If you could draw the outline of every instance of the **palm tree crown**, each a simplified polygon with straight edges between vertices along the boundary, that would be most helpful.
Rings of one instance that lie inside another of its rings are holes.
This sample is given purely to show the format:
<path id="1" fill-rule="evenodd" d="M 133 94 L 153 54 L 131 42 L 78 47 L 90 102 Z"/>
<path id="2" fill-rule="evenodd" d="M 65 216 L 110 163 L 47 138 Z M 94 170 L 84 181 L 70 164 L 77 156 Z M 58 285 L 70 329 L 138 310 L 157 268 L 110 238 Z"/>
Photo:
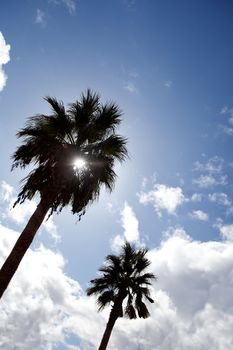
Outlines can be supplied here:
<path id="1" fill-rule="evenodd" d="M 143 248 L 138 250 L 128 242 L 125 242 L 120 255 L 107 255 L 105 263 L 99 270 L 101 272 L 101 276 L 91 280 L 91 285 L 87 290 L 87 295 L 98 295 L 97 302 L 99 306 L 99 311 L 112 302 L 112 307 L 107 325 L 98 350 L 104 350 L 106 349 L 116 320 L 124 315 L 132 320 L 138 316 L 141 318 L 147 318 L 150 314 L 145 303 L 143 302 L 143 298 L 147 299 L 151 304 L 155 301 L 150 297 L 150 292 L 149 287 L 153 279 L 157 279 L 154 274 L 145 271 L 151 263 L 146 257 L 147 249 Z M 123 313 L 123 302 L 127 297 L 127 301 Z"/>
<path id="2" fill-rule="evenodd" d="M 27 199 L 32 199 L 36 193 L 40 193 L 40 201 L 38 205 L 0 270 L 0 299 L 6 289 L 31 243 L 36 233 L 48 212 L 61 211 L 64 206 L 71 204 L 72 212 L 79 214 L 79 220 L 85 212 L 86 206 L 99 197 L 101 185 L 105 185 L 111 192 L 116 176 L 113 168 L 115 160 L 123 161 L 127 155 L 126 139 L 116 134 L 115 129 L 119 125 L 121 113 L 117 105 L 113 103 L 101 104 L 99 96 L 87 89 L 87 93 L 82 95 L 80 100 L 70 105 L 66 112 L 63 103 L 59 102 L 54 98 L 49 97 L 45 98 L 52 108 L 52 115 L 37 115 L 30 118 L 24 128 L 16 134 L 24 141 L 13 155 L 13 169 L 19 167 L 23 168 L 30 164 L 36 166 L 24 180 L 24 184 L 15 204 L 23 202 Z"/>
<path id="3" fill-rule="evenodd" d="M 99 295 L 97 301 L 100 310 L 111 303 L 115 302 L 117 298 L 121 295 L 123 299 L 127 298 L 127 302 L 124 310 L 124 314 L 131 319 L 138 317 L 143 318 L 147 318 L 150 314 L 147 307 L 143 301 L 143 297 L 151 303 L 155 302 L 150 296 L 150 291 L 148 287 L 151 285 L 151 281 L 156 278 L 154 274 L 145 271 L 151 263 L 146 257 L 147 250 L 145 247 L 138 250 L 127 242 L 122 246 L 122 251 L 120 255 L 108 255 L 106 258 L 106 264 L 98 270 L 103 274 L 101 276 L 91 280 L 91 287 L 87 289 L 87 294 L 90 295 L 94 294 Z M 123 311 L 122 307 L 119 310 L 118 318 L 123 316 Z"/>
<path id="4" fill-rule="evenodd" d="M 13 169 L 17 167 L 24 167 L 32 163 L 37 166 L 24 180 L 24 185 L 18 196 L 17 203 L 21 203 L 26 199 L 31 199 L 38 192 L 50 202 L 51 213 L 61 209 L 70 203 L 73 213 L 84 214 L 86 205 L 98 198 L 101 185 L 105 185 L 107 189 L 112 190 L 116 175 L 113 169 L 115 159 L 121 161 L 127 156 L 126 139 L 116 134 L 115 129 L 121 121 L 121 113 L 117 105 L 113 103 L 101 104 L 99 95 L 87 89 L 87 93 L 82 95 L 80 101 L 71 104 L 66 112 L 62 102 L 58 102 L 55 98 L 48 97 L 44 98 L 52 108 L 52 115 L 38 115 L 30 117 L 25 127 L 18 132 L 17 136 L 23 139 L 23 143 L 13 155 Z M 77 158 L 85 159 L 85 166 L 81 169 L 75 168 L 74 163 Z"/>

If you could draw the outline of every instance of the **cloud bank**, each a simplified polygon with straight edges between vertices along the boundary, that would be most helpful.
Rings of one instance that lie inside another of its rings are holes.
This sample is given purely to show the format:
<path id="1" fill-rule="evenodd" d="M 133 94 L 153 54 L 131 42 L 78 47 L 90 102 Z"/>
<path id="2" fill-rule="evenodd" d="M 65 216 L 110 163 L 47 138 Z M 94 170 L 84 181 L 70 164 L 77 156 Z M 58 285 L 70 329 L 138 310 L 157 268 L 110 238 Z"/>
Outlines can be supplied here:
<path id="1" fill-rule="evenodd" d="M 120 349 L 134 350 L 140 348 L 147 350 L 155 349 L 166 350 L 205 350 L 209 348 L 213 350 L 231 350 L 233 346 L 233 302 L 232 298 L 233 288 L 233 242 L 230 240 L 203 242 L 192 240 L 182 228 L 170 228 L 164 235 L 164 239 L 160 246 L 149 251 L 149 258 L 152 262 L 151 269 L 158 277 L 158 281 L 153 285 L 152 296 L 156 300 L 155 304 L 149 306 L 151 317 L 145 320 L 136 320 L 118 319 L 109 344 L 109 350 Z M 110 309 L 97 314 L 97 307 L 93 298 L 87 298 L 78 282 L 66 275 L 64 259 L 61 254 L 41 246 L 36 250 L 30 249 L 0 304 L 1 313 L 0 324 L 0 331 L 1 335 L 0 346 L 6 350 L 33 349 L 52 349 L 58 344 L 63 344 L 64 349 L 77 349 L 93 350 L 97 348 L 105 328 Z M 0 224 L 0 259 L 3 260 L 18 234 Z"/>

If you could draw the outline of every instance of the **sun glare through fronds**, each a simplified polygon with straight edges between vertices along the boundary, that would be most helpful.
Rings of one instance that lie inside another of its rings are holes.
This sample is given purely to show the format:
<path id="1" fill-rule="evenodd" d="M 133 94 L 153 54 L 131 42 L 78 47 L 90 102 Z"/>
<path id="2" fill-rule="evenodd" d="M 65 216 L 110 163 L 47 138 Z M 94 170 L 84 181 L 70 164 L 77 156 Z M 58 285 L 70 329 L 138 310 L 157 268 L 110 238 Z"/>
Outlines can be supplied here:
<path id="1" fill-rule="evenodd" d="M 84 168 L 86 164 L 85 160 L 81 158 L 77 158 L 74 162 L 74 168 L 75 170 L 79 170 Z"/>

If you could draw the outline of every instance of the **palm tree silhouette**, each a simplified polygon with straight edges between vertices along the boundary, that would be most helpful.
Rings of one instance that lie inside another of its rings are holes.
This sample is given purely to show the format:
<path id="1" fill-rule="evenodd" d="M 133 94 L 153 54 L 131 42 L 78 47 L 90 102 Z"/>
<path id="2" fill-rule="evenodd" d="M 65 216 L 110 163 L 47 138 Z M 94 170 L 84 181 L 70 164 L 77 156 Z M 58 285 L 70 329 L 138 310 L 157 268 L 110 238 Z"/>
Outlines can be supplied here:
<path id="1" fill-rule="evenodd" d="M 52 108 L 52 115 L 36 115 L 28 119 L 25 127 L 18 132 L 17 136 L 23 139 L 22 145 L 18 147 L 13 156 L 13 164 L 12 169 L 19 167 L 24 168 L 30 164 L 34 164 L 34 168 L 24 180 L 24 184 L 15 204 L 22 203 L 27 199 L 31 200 L 36 194 L 40 195 L 39 203 L 0 271 L 0 297 L 2 296 L 47 213 L 60 212 L 66 205 L 71 204 L 73 214 L 77 213 L 80 219 L 85 212 L 87 205 L 98 199 L 102 184 L 111 191 L 115 182 L 116 174 L 113 168 L 116 160 L 122 161 L 127 157 L 126 139 L 116 134 L 115 130 L 121 121 L 121 113 L 118 106 L 111 102 L 104 104 L 100 103 L 100 96 L 88 89 L 86 93 L 81 95 L 80 100 L 72 103 L 66 111 L 63 104 L 50 96 L 45 98 Z"/>
<path id="2" fill-rule="evenodd" d="M 129 243 L 125 242 L 120 255 L 108 255 L 104 265 L 98 270 L 103 274 L 95 279 L 91 280 L 91 285 L 87 290 L 87 295 L 98 295 L 97 302 L 99 306 L 98 312 L 103 309 L 103 308 L 112 303 L 112 307 L 108 321 L 98 350 L 102 350 L 106 349 L 111 333 L 115 323 L 118 317 L 123 317 L 123 314 L 130 319 L 134 319 L 138 317 L 142 318 L 146 318 L 150 316 L 150 314 L 145 303 L 143 302 L 143 298 L 147 299 L 151 304 L 155 301 L 150 297 L 150 291 L 148 287 L 151 285 L 151 281 L 156 278 L 153 273 L 145 272 L 151 262 L 146 258 L 147 250 L 146 248 L 137 249 Z M 123 302 L 126 297 L 127 301 L 123 311 Z"/>

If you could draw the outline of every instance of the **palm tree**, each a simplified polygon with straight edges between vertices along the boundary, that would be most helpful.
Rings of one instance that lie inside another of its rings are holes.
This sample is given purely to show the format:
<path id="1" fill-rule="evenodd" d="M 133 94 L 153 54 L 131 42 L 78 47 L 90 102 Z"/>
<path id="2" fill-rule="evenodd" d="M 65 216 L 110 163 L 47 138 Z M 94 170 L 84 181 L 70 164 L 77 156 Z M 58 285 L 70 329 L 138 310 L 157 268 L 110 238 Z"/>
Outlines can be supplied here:
<path id="1" fill-rule="evenodd" d="M 24 180 L 24 184 L 15 204 L 22 203 L 27 199 L 31 200 L 37 193 L 40 197 L 39 203 L 0 271 L 0 298 L 4 292 L 17 269 L 47 213 L 60 212 L 66 205 L 71 204 L 73 214 L 77 213 L 80 219 L 85 212 L 87 205 L 98 199 L 102 184 L 111 191 L 115 182 L 116 174 L 113 168 L 116 160 L 122 161 L 127 157 L 126 139 L 116 134 L 115 130 L 121 121 L 121 113 L 118 106 L 111 102 L 104 104 L 100 103 L 100 96 L 88 89 L 86 93 L 81 95 L 80 100 L 72 103 L 66 111 L 62 103 L 51 97 L 44 97 L 52 108 L 52 113 L 48 115 L 39 114 L 29 118 L 25 127 L 18 132 L 17 136 L 23 140 L 22 144 L 13 155 L 13 164 L 12 169 L 19 167 L 24 168 L 30 164 L 34 164 L 34 168 Z"/>
<path id="2" fill-rule="evenodd" d="M 150 291 L 148 287 L 151 285 L 151 281 L 156 278 L 154 274 L 145 271 L 151 263 L 146 257 L 147 249 L 143 248 L 138 250 L 127 242 L 125 242 L 120 255 L 108 255 L 104 265 L 98 270 L 101 272 L 101 276 L 91 281 L 91 286 L 87 290 L 87 295 L 98 294 L 97 302 L 99 306 L 98 312 L 111 303 L 112 303 L 112 307 L 106 328 L 102 338 L 99 350 L 105 350 L 107 346 L 114 325 L 118 317 L 123 317 L 123 314 L 130 319 L 134 319 L 138 317 L 142 318 L 146 318 L 150 316 L 149 312 L 146 305 L 143 301 L 143 297 L 151 303 L 155 302 L 150 296 Z M 127 301 L 123 311 L 123 302 L 127 297 Z"/>

